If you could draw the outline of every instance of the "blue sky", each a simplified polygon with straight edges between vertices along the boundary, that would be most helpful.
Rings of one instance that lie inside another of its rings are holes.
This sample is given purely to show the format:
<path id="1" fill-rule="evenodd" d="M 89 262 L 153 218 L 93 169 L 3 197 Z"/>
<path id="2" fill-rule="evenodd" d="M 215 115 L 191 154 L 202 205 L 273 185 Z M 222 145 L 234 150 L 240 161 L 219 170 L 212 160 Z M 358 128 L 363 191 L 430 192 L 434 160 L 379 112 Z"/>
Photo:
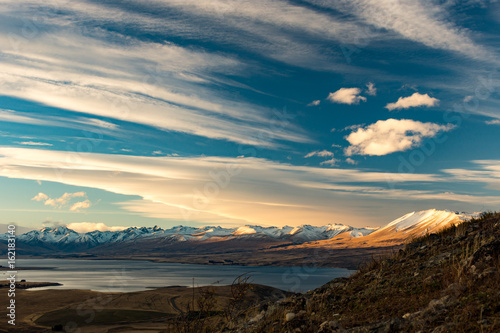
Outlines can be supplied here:
<path id="1" fill-rule="evenodd" d="M 102 230 L 109 226 L 240 225 L 245 224 L 286 225 L 342 223 L 358 226 L 378 226 L 411 211 L 433 208 L 466 211 L 498 210 L 500 203 L 500 151 L 498 147 L 500 123 L 500 2 L 492 1 L 355 0 L 351 1 L 191 0 L 109 1 L 4 1 L 0 5 L 0 206 L 3 222 L 29 227 L 57 224 L 99 223 Z"/>

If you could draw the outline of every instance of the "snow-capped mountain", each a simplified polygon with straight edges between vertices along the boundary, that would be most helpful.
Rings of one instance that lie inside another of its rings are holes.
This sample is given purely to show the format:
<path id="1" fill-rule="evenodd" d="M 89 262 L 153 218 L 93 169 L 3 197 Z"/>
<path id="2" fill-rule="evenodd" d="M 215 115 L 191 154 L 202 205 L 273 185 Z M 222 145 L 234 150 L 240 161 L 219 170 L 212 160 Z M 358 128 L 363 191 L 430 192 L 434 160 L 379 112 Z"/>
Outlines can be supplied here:
<path id="1" fill-rule="evenodd" d="M 376 233 L 396 232 L 397 233 L 431 233 L 436 232 L 452 224 L 456 224 L 470 219 L 474 217 L 478 217 L 481 213 L 473 213 L 471 214 L 463 212 L 462 213 L 450 211 L 442 211 L 434 209 L 409 213 L 391 222 L 384 227 L 379 229 Z"/>
<path id="2" fill-rule="evenodd" d="M 330 244 L 334 244 L 337 239 L 344 241 L 349 240 L 353 245 L 360 242 L 371 244 L 384 241 L 395 242 L 421 235 L 438 231 L 447 226 L 478 216 L 478 212 L 474 214 L 461 213 L 432 209 L 427 211 L 413 212 L 405 215 L 380 228 L 356 228 L 342 224 L 330 224 L 318 227 L 309 225 L 294 227 L 287 226 L 281 227 L 266 227 L 254 225 L 248 225 L 235 228 L 225 228 L 218 226 L 207 226 L 198 228 L 187 226 L 176 226 L 169 229 L 163 229 L 157 226 L 151 227 L 132 227 L 119 231 L 95 231 L 84 233 L 78 233 L 66 227 L 50 228 L 46 227 L 40 230 L 34 230 L 17 236 L 17 242 L 31 246 L 64 251 L 81 251 L 103 246 L 108 249 L 115 244 L 126 245 L 132 242 L 136 244 L 143 242 L 147 242 L 159 248 L 173 244 L 216 243 L 233 241 L 278 242 L 292 244 L 305 244 L 312 242 L 325 241 Z M 0 239 L 5 241 L 7 234 L 1 234 Z"/>
<path id="3" fill-rule="evenodd" d="M 317 241 L 320 240 L 331 239 L 341 234 L 345 233 L 351 237 L 355 237 L 364 236 L 373 232 L 378 228 L 356 228 L 349 226 L 341 224 L 330 224 L 325 226 L 319 227 L 314 227 L 309 225 L 305 225 L 300 227 L 295 228 L 289 232 L 290 238 L 296 241 L 303 242 Z"/>
<path id="4" fill-rule="evenodd" d="M 394 244 L 400 244 L 411 239 L 428 234 L 435 233 L 454 224 L 455 225 L 473 218 L 479 217 L 482 213 L 475 213 L 455 212 L 447 210 L 441 210 L 432 209 L 423 211 L 409 213 L 389 223 L 385 226 L 380 228 L 361 240 L 366 246 L 378 246 Z M 356 246 L 356 241 L 350 246 Z"/>
<path id="5" fill-rule="evenodd" d="M 296 243 L 329 239 L 342 233 L 351 232 L 354 237 L 371 233 L 375 229 L 365 228 L 355 228 L 340 224 L 331 224 L 319 227 L 308 225 L 296 227 L 285 226 L 281 227 L 243 226 L 236 228 L 225 228 L 218 226 L 207 226 L 199 228 L 182 226 L 178 226 L 167 229 L 157 227 L 132 227 L 119 231 L 95 231 L 84 233 L 78 233 L 65 227 L 50 228 L 46 227 L 40 230 L 34 230 L 18 236 L 16 241 L 34 245 L 49 245 L 62 249 L 70 247 L 77 249 L 88 249 L 99 245 L 125 242 L 129 241 L 160 240 L 167 242 L 202 241 L 219 241 L 239 239 L 265 238 L 277 240 L 284 240 Z M 0 235 L 0 239 L 5 239 L 6 235 Z"/>

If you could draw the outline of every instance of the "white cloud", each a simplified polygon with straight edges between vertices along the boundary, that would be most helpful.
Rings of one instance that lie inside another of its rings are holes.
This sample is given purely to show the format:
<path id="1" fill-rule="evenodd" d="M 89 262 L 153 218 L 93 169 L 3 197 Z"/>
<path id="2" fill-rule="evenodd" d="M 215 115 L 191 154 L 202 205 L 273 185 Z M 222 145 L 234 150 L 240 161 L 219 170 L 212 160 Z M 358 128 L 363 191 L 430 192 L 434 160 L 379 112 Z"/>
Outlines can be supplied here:
<path id="1" fill-rule="evenodd" d="M 346 161 L 347 163 L 353 165 L 357 165 L 355 164 L 359 163 L 351 158 L 347 158 Z"/>
<path id="2" fill-rule="evenodd" d="M 85 209 L 91 207 L 92 204 L 91 203 L 87 198 L 85 201 L 77 202 L 72 205 L 69 209 L 70 211 L 81 212 L 82 209 Z"/>
<path id="3" fill-rule="evenodd" d="M 355 124 L 353 125 L 347 126 L 343 129 L 342 130 L 342 131 L 355 130 L 364 126 L 366 125 L 364 124 Z"/>
<path id="4" fill-rule="evenodd" d="M 50 198 L 45 194 L 43 193 L 38 193 L 36 196 L 31 199 L 31 200 L 40 201 L 45 201 Z"/>
<path id="5" fill-rule="evenodd" d="M 23 145 L 36 146 L 53 146 L 53 145 L 49 143 L 39 142 L 30 141 L 27 141 L 23 142 L 15 142 L 15 143 Z"/>
<path id="6" fill-rule="evenodd" d="M 315 100 L 310 103 L 306 105 L 308 106 L 316 106 L 320 105 L 321 100 L 320 102 L 320 100 Z"/>
<path id="7" fill-rule="evenodd" d="M 377 94 L 377 88 L 375 88 L 375 85 L 371 82 L 370 82 L 366 85 L 367 87 L 367 91 L 365 92 L 369 95 L 374 96 Z"/>
<path id="8" fill-rule="evenodd" d="M 330 101 L 334 103 L 349 104 L 357 104 L 361 101 L 366 101 L 365 97 L 358 95 L 361 93 L 361 89 L 357 88 L 342 88 L 337 91 L 329 94 L 327 98 Z"/>
<path id="9" fill-rule="evenodd" d="M 397 102 L 386 104 L 386 108 L 390 111 L 397 109 L 407 109 L 411 107 L 427 106 L 428 107 L 434 106 L 438 104 L 439 100 L 435 98 L 431 97 L 427 94 L 421 94 L 417 92 L 408 97 L 400 97 Z"/>
<path id="10" fill-rule="evenodd" d="M 335 166 L 338 162 L 338 160 L 334 158 L 327 160 L 320 163 L 320 165 L 326 165 Z"/>
<path id="11" fill-rule="evenodd" d="M 81 119 L 83 123 L 89 123 L 98 127 L 104 128 L 105 129 L 114 130 L 118 129 L 119 126 L 113 123 L 98 119 L 92 118 L 84 118 L 82 119 Z"/>
<path id="12" fill-rule="evenodd" d="M 474 97 L 475 96 L 469 95 L 467 96 L 465 96 L 463 100 L 464 103 L 467 103 L 471 101 Z"/>
<path id="13" fill-rule="evenodd" d="M 345 139 L 351 144 L 345 151 L 347 156 L 356 155 L 371 155 L 380 156 L 400 151 L 404 151 L 419 146 L 424 138 L 430 138 L 435 136 L 441 131 L 450 131 L 455 126 L 449 125 L 440 125 L 433 123 L 424 123 L 417 121 L 405 119 L 400 120 L 394 119 L 381 120 L 364 128 L 360 128 L 348 135 Z"/>
<path id="14" fill-rule="evenodd" d="M 87 196 L 85 192 L 78 192 L 74 193 L 64 193 L 61 197 L 57 198 L 51 198 L 47 195 L 43 193 L 39 193 L 34 197 L 30 200 L 43 201 L 45 206 L 50 206 L 61 209 L 62 208 L 69 204 L 69 202 L 74 198 L 83 197 Z M 78 211 L 82 209 L 90 207 L 91 203 L 87 198 L 87 200 L 73 204 L 70 208 L 71 211 Z"/>
<path id="15" fill-rule="evenodd" d="M 314 151 L 305 155 L 304 157 L 307 158 L 315 156 L 324 157 L 334 156 L 334 153 L 326 150 L 321 150 L 323 151 Z"/>
<path id="16" fill-rule="evenodd" d="M 500 125 L 500 120 L 494 119 L 496 120 L 491 120 L 484 122 L 488 125 Z"/>
<path id="17" fill-rule="evenodd" d="M 85 233 L 93 231 L 120 231 L 126 229 L 126 227 L 118 226 L 108 226 L 103 223 L 81 222 L 77 222 L 73 223 L 70 223 L 66 225 L 66 227 L 79 233 Z"/>

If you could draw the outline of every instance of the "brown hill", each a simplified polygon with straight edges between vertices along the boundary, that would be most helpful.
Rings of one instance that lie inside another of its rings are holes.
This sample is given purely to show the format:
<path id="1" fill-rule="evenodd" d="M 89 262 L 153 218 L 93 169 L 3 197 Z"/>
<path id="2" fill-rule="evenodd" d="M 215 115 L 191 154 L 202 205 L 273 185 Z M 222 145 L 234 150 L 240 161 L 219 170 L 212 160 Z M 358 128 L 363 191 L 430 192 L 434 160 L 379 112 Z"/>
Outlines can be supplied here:
<path id="1" fill-rule="evenodd" d="M 266 308 L 261 304 L 247 313 L 247 317 L 258 316 L 262 319 L 250 326 L 248 321 L 241 320 L 233 331 L 246 327 L 246 332 L 430 332 L 500 332 L 500 291 L 498 287 L 500 280 L 500 214 L 485 214 L 484 216 L 416 239 L 399 252 L 389 257 L 372 261 L 350 278 L 337 279 L 307 294 L 294 296 Z"/>

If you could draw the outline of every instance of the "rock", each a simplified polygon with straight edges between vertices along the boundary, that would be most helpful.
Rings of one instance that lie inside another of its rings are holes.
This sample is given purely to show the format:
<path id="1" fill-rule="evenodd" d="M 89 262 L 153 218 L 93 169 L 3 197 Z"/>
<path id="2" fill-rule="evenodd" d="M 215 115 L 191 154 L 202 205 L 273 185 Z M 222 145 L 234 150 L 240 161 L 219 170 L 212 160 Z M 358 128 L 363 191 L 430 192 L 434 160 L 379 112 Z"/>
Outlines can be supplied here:
<path id="1" fill-rule="evenodd" d="M 500 255 L 500 240 L 495 240 L 493 241 L 488 243 L 482 246 L 473 254 L 472 259 L 470 263 L 470 265 L 474 265 L 479 262 L 484 260 L 489 256 L 496 258 Z"/>
<path id="2" fill-rule="evenodd" d="M 338 321 L 326 321 L 321 324 L 319 329 L 318 332 L 319 333 L 333 332 L 333 330 L 336 330 L 340 328 L 340 325 Z"/>
<path id="3" fill-rule="evenodd" d="M 452 283 L 447 287 L 447 291 L 455 296 L 458 296 L 467 290 L 466 286 L 460 283 Z"/>
<path id="4" fill-rule="evenodd" d="M 439 326 L 435 328 L 432 332 L 433 333 L 441 333 L 450 332 L 452 328 L 453 327 L 449 324 L 446 324 Z"/>
<path id="5" fill-rule="evenodd" d="M 429 267 L 442 264 L 444 262 L 450 258 L 451 256 L 451 252 L 445 252 L 433 257 L 427 261 L 426 266 Z"/>
<path id="6" fill-rule="evenodd" d="M 498 272 L 496 268 L 494 267 L 490 267 L 485 270 L 477 277 L 482 278 L 483 278 L 488 276 L 496 274 Z"/>
<path id="7" fill-rule="evenodd" d="M 292 312 L 290 312 L 286 314 L 285 319 L 288 322 L 293 320 L 296 316 L 296 314 Z"/>
<path id="8" fill-rule="evenodd" d="M 439 299 L 435 299 L 430 301 L 427 307 L 427 310 L 433 311 L 443 309 L 441 308 L 445 308 L 451 297 L 447 295 Z"/>
<path id="9" fill-rule="evenodd" d="M 258 314 L 254 317 L 249 320 L 249 323 L 252 324 L 256 323 L 262 320 L 264 317 L 265 312 L 263 310 L 262 312 Z"/>

